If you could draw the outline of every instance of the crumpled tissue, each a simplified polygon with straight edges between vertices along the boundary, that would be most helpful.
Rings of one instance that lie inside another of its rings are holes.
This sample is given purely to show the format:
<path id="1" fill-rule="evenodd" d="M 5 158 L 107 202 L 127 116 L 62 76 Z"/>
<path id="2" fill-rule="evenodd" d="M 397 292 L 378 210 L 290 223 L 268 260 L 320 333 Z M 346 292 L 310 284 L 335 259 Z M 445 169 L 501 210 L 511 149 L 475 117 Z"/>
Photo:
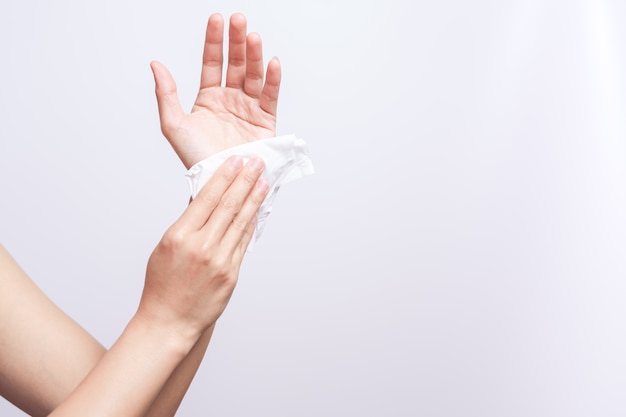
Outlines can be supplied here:
<path id="1" fill-rule="evenodd" d="M 188 171 L 186 175 L 190 188 L 192 199 L 195 197 L 221 164 L 232 155 L 242 156 L 245 164 L 252 156 L 261 158 L 265 164 L 265 169 L 261 176 L 269 185 L 269 192 L 257 213 L 258 221 L 254 235 L 247 250 L 251 250 L 253 244 L 261 235 L 264 229 L 267 218 L 271 212 L 273 203 L 277 193 L 282 185 L 315 173 L 306 143 L 303 139 L 298 138 L 294 135 L 285 135 L 256 141 L 229 148 L 195 164 Z"/>

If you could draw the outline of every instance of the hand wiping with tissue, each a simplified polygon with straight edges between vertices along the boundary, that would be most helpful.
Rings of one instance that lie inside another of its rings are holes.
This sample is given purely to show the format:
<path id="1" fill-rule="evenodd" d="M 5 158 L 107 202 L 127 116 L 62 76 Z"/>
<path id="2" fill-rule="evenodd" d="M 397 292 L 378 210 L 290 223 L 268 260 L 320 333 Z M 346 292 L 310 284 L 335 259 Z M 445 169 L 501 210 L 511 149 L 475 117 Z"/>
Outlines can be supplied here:
<path id="1" fill-rule="evenodd" d="M 275 197 L 281 185 L 301 178 L 314 172 L 313 166 L 304 140 L 297 138 L 293 135 L 286 135 L 252 142 L 227 149 L 193 165 L 186 174 L 189 183 L 192 199 L 196 196 L 202 187 L 225 160 L 232 155 L 243 156 L 246 162 L 252 156 L 260 157 L 265 163 L 265 169 L 261 177 L 270 184 L 269 191 L 257 214 L 258 222 L 250 247 L 258 240 L 264 228 L 266 219 L 270 214 Z"/>

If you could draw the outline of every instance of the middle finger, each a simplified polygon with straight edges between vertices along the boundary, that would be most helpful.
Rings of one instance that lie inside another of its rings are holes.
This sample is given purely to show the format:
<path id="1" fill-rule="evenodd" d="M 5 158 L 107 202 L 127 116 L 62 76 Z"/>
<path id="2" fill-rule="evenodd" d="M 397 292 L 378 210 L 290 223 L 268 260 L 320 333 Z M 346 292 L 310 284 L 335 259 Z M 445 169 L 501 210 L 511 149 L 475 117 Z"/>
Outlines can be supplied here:
<path id="1" fill-rule="evenodd" d="M 243 88 L 246 69 L 246 39 L 247 23 L 244 15 L 238 13 L 231 16 L 229 27 L 229 43 L 228 62 L 226 78 L 226 87 L 236 88 L 240 89 Z"/>
<path id="2" fill-rule="evenodd" d="M 245 201 L 262 173 L 264 168 L 264 164 L 262 160 L 258 158 L 251 158 L 241 171 L 237 177 L 223 195 L 218 205 L 214 210 L 203 228 L 204 231 L 212 241 L 220 241 L 241 209 Z"/>

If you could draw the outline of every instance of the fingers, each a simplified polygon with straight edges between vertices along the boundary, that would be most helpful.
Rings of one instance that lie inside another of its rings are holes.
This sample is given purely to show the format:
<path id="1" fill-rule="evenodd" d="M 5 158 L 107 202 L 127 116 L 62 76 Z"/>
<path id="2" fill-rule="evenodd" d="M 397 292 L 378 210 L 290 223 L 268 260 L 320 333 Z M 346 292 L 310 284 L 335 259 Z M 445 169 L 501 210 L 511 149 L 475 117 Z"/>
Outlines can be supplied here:
<path id="1" fill-rule="evenodd" d="M 243 88 L 246 71 L 246 37 L 247 25 L 246 18 L 240 13 L 231 15 L 229 29 L 229 41 L 228 64 L 226 78 L 226 87 L 239 88 Z"/>
<path id="2" fill-rule="evenodd" d="M 277 58 L 273 58 L 268 64 L 265 85 L 263 81 L 264 75 L 262 49 L 262 42 L 260 36 L 256 33 L 247 34 L 247 22 L 244 14 L 236 13 L 231 16 L 229 24 L 229 42 L 228 61 L 225 86 L 230 88 L 243 89 L 246 94 L 255 99 L 259 99 L 261 108 L 268 113 L 276 116 L 278 98 L 281 79 L 281 66 Z M 203 67 L 201 77 L 201 88 L 221 86 L 222 75 L 223 47 L 223 36 L 224 22 L 222 16 L 214 13 L 208 20 L 203 58 Z"/>
<path id="3" fill-rule="evenodd" d="M 243 159 L 238 156 L 232 156 L 223 163 L 200 191 L 196 197 L 189 205 L 177 223 L 180 227 L 195 231 L 199 230 L 205 225 L 215 209 L 221 201 L 222 197 L 231 185 L 243 167 Z"/>
<path id="4" fill-rule="evenodd" d="M 234 265 L 240 265 L 242 261 L 248 247 L 254 235 L 254 234 L 258 221 L 257 215 L 253 215 L 252 219 L 249 223 L 239 242 L 239 245 L 235 249 L 232 258 Z"/>
<path id="5" fill-rule="evenodd" d="M 231 185 L 221 198 L 220 202 L 213 211 L 210 218 L 203 227 L 209 240 L 214 242 L 221 241 L 224 237 L 228 230 L 232 227 L 236 229 L 234 235 L 229 238 L 230 248 L 234 248 L 241 238 L 255 211 L 250 213 L 249 208 L 251 203 L 254 206 L 259 198 L 259 193 L 266 192 L 264 187 L 268 188 L 267 184 L 263 181 L 260 185 L 256 185 L 264 168 L 264 162 L 257 158 L 251 158 L 239 173 Z M 253 199 L 253 203 L 248 202 L 249 196 Z"/>
<path id="6" fill-rule="evenodd" d="M 246 51 L 246 71 L 244 83 L 244 92 L 249 96 L 256 99 L 260 97 L 263 85 L 263 76 L 264 70 L 263 66 L 262 45 L 261 39 L 259 35 L 255 33 L 252 33 L 247 36 Z"/>
<path id="7" fill-rule="evenodd" d="M 250 225 L 256 218 L 256 214 L 263 202 L 269 190 L 269 185 L 265 180 L 259 179 L 253 187 L 238 213 L 234 217 L 230 226 L 226 231 L 222 241 L 226 248 L 237 248 L 241 245 L 243 245 L 244 252 L 254 231 L 254 227 L 250 232 Z"/>
<path id="8" fill-rule="evenodd" d="M 167 68 L 158 62 L 154 61 L 150 63 L 155 82 L 155 89 L 158 107 L 161 129 L 165 136 L 169 137 L 169 131 L 176 127 L 180 119 L 184 114 L 178 97 L 176 85 L 174 80 Z"/>
<path id="9" fill-rule="evenodd" d="M 281 66 L 278 58 L 273 57 L 268 64 L 265 84 L 263 87 L 259 101 L 260 107 L 266 112 L 276 116 L 278 99 L 281 79 Z"/>
<path id="10" fill-rule="evenodd" d="M 217 87 L 221 86 L 222 76 L 223 54 L 223 41 L 224 21 L 222 16 L 216 13 L 210 16 L 207 25 L 204 48 L 203 55 L 200 88 Z"/>

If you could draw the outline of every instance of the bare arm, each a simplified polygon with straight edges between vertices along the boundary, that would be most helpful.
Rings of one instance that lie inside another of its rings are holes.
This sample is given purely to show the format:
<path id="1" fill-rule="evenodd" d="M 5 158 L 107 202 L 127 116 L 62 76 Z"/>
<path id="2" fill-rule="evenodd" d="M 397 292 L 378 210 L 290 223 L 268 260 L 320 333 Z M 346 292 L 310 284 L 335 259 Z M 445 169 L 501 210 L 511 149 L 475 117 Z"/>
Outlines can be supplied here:
<path id="1" fill-rule="evenodd" d="M 0 393 L 8 400 L 32 416 L 46 416 L 64 400 L 96 365 L 106 351 L 93 337 L 52 302 L 29 278 L 7 251 L 0 244 Z M 213 330 L 211 325 L 202 335 L 188 354 L 176 368 L 163 387 L 146 416 L 153 417 L 174 416 L 202 360 Z"/>
<path id="2" fill-rule="evenodd" d="M 254 216 L 267 191 L 267 184 L 257 181 L 262 165 L 259 160 L 241 169 L 241 159 L 234 158 L 225 164 L 181 217 L 166 233 L 151 257 L 146 275 L 146 283 L 138 311 L 111 350 L 102 355 L 102 348 L 79 327 L 47 300 L 3 249 L 0 256 L 2 294 L 0 298 L 0 389 L 2 394 L 33 415 L 46 415 L 68 391 L 72 391 L 53 412 L 52 416 L 144 416 L 155 399 L 174 412 L 183 395 L 167 389 L 167 384 L 185 389 L 198 364 L 215 321 L 224 309 L 236 282 L 239 267 L 254 227 Z M 84 346 L 77 347 L 66 338 L 67 334 L 76 335 Z M 85 346 L 93 346 L 93 356 L 85 355 Z M 190 355 L 195 345 L 201 350 L 199 355 Z M 64 331 L 59 334 L 47 334 L 48 329 Z M 52 325 L 46 313 L 54 315 Z M 76 365 L 77 360 L 84 365 L 80 370 Z M 44 345 L 59 346 L 59 351 Z M 89 373 L 94 360 L 98 363 Z"/>
<path id="3" fill-rule="evenodd" d="M 270 59 L 264 74 L 261 37 L 256 33 L 247 34 L 247 20 L 242 14 L 235 14 L 230 18 L 229 33 L 228 63 L 225 80 L 222 79 L 224 30 L 224 21 L 221 15 L 213 14 L 209 19 L 206 31 L 199 91 L 191 112 L 186 115 L 180 104 L 174 79 L 165 66 L 157 62 L 151 64 L 156 86 L 156 95 L 162 132 L 187 168 L 221 150 L 257 140 L 276 136 L 276 117 L 281 78 L 281 65 L 277 58 Z"/>
<path id="4" fill-rule="evenodd" d="M 222 149 L 257 139 L 274 136 L 276 132 L 276 111 L 280 82 L 280 65 L 277 59 L 271 60 L 267 68 L 267 75 L 263 73 L 261 40 L 257 34 L 247 34 L 245 17 L 239 14 L 233 15 L 230 19 L 228 68 L 224 88 L 222 84 L 223 39 L 224 22 L 220 14 L 211 15 L 207 25 L 199 94 L 191 114 L 183 114 L 179 103 L 173 78 L 161 64 L 153 64 L 162 130 L 183 162 L 188 167 Z M 4 249 L 0 247 L 0 393 L 28 413 L 35 416 L 46 415 L 66 398 L 107 352 L 97 341 L 49 300 L 26 275 Z M 170 375 L 146 415 L 151 417 L 172 416 L 177 409 L 204 355 L 213 330 L 211 324 Z"/>
<path id="5" fill-rule="evenodd" d="M 4 248 L 0 246 L 0 391 L 3 396 L 29 414 L 35 416 L 45 416 L 63 400 L 95 365 L 106 350 L 89 334 L 48 299 L 34 283 L 30 280 Z"/>

